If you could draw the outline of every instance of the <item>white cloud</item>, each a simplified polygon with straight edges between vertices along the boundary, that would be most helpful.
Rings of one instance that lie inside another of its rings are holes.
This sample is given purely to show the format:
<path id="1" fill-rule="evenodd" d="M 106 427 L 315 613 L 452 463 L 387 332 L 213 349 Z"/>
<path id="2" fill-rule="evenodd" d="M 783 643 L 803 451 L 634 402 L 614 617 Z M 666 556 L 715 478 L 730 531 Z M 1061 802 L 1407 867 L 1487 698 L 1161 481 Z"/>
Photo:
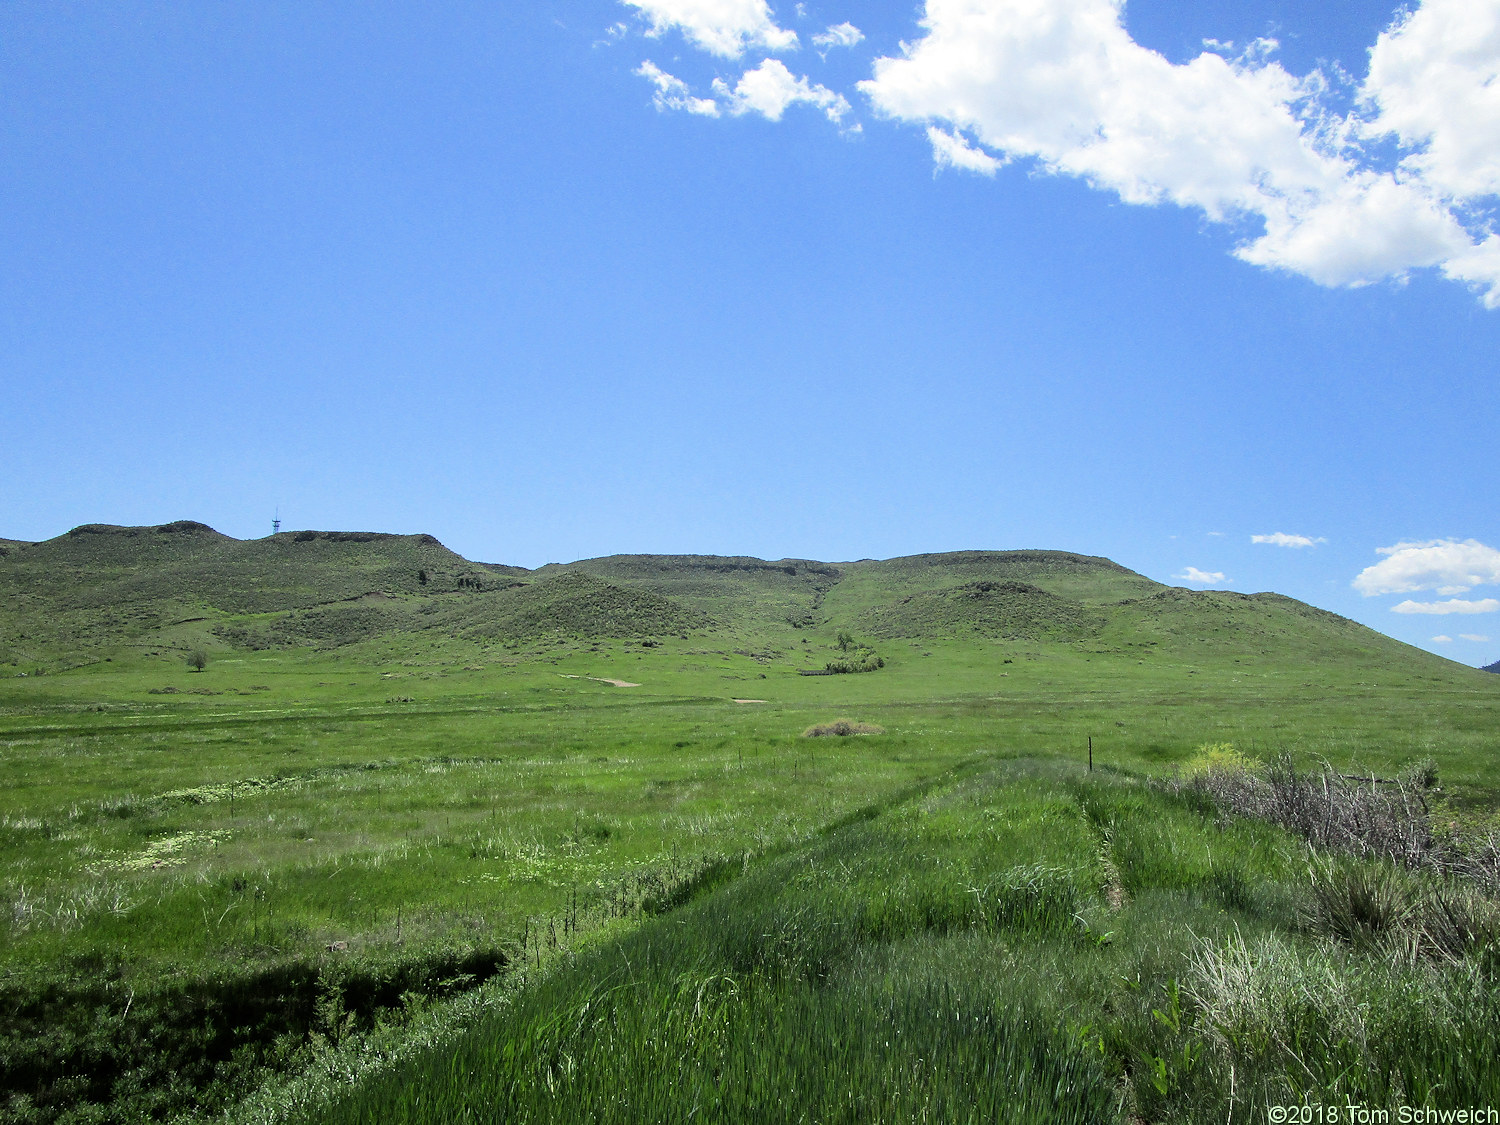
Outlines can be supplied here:
<path id="1" fill-rule="evenodd" d="M 1500 5 L 1479 0 L 1426 0 L 1416 9 L 1402 14 L 1378 39 L 1370 55 L 1370 71 L 1361 93 L 1376 113 L 1360 127 L 1366 136 L 1395 135 L 1410 152 L 1402 161 L 1402 172 L 1431 186 L 1442 198 L 1462 200 L 1500 192 Z"/>
<path id="2" fill-rule="evenodd" d="M 825 32 L 812 36 L 812 43 L 825 52 L 835 47 L 852 48 L 865 39 L 862 31 L 847 21 L 838 25 L 829 26 Z"/>
<path id="3" fill-rule="evenodd" d="M 1232 44 L 1205 39 L 1203 53 L 1178 65 L 1135 42 L 1123 24 L 1124 0 L 924 0 L 920 38 L 874 64 L 874 77 L 858 85 L 880 113 L 927 130 L 935 164 L 990 175 L 1010 160 L 1027 159 L 1046 172 L 1080 178 L 1133 204 L 1173 203 L 1247 232 L 1233 253 L 1250 264 L 1299 274 L 1325 286 L 1358 286 L 1428 268 L 1476 289 L 1487 307 L 1500 308 L 1500 0 L 1423 0 L 1397 16 L 1371 49 L 1369 75 L 1358 87 L 1340 71 L 1293 75 L 1275 60 L 1276 41 L 1258 39 L 1236 55 Z M 779 26 L 767 0 L 620 0 L 646 19 L 650 36 L 677 30 L 692 44 L 719 57 L 738 58 L 754 47 L 776 52 L 798 47 L 797 33 Z M 775 121 L 793 102 L 813 103 L 838 122 L 849 112 L 844 95 L 762 64 L 731 87 L 722 80 L 715 87 L 731 113 L 757 112 Z M 862 43 L 863 32 L 846 21 L 811 37 L 821 52 Z M 658 103 L 708 115 L 710 101 L 666 92 Z M 1335 104 L 1347 92 L 1356 96 L 1353 113 Z"/>
<path id="4" fill-rule="evenodd" d="M 650 61 L 646 61 L 633 73 L 650 81 L 657 87 L 652 101 L 658 110 L 684 110 L 691 113 L 707 116 L 718 116 L 719 109 L 714 99 L 694 97 L 686 83 L 672 75 L 662 71 Z"/>
<path id="5" fill-rule="evenodd" d="M 1298 549 L 1310 547 L 1320 543 L 1326 543 L 1327 539 L 1320 537 L 1314 538 L 1303 535 L 1276 532 L 1269 534 L 1256 534 L 1251 536 L 1251 543 L 1256 544 L 1266 544 L 1281 547 Z"/>
<path id="6" fill-rule="evenodd" d="M 1433 643 L 1447 644 L 1452 643 L 1453 638 L 1449 636 L 1440 634 L 1430 638 Z"/>
<path id="7" fill-rule="evenodd" d="M 1425 541 L 1404 541 L 1376 551 L 1386 558 L 1362 571 L 1354 580 L 1354 588 L 1366 596 L 1433 590 L 1443 595 L 1459 594 L 1475 586 L 1500 582 L 1500 551 L 1472 539 L 1462 541 L 1445 539 Z"/>
<path id="8" fill-rule="evenodd" d="M 1235 255 L 1250 263 L 1299 273 L 1324 286 L 1362 285 L 1387 277 L 1402 278 L 1409 269 L 1438 266 L 1464 255 L 1471 248 L 1465 232 L 1450 212 L 1427 196 L 1417 185 L 1345 166 L 1343 181 L 1265 209 L 1266 234 L 1254 242 L 1239 248 Z"/>
<path id="9" fill-rule="evenodd" d="M 954 167 L 992 176 L 1004 162 L 972 146 L 963 138 L 955 133 L 930 126 L 927 130 L 927 136 L 933 148 L 935 162 L 940 167 Z"/>
<path id="10" fill-rule="evenodd" d="M 1418 602 L 1411 600 L 1404 601 L 1392 607 L 1393 612 L 1404 614 L 1445 615 L 1456 614 L 1480 614 L 1500 611 L 1500 599 L 1491 598 L 1476 600 L 1453 599 L 1437 602 Z"/>
<path id="11" fill-rule="evenodd" d="M 1492 309 L 1500 308 L 1500 236 L 1492 234 L 1482 242 L 1465 250 L 1443 264 L 1443 273 L 1454 280 L 1467 282 L 1483 292 L 1481 298 L 1486 307 Z"/>
<path id="12" fill-rule="evenodd" d="M 1226 575 L 1222 572 L 1206 572 L 1192 566 L 1187 566 L 1183 573 L 1173 576 L 1178 580 L 1201 585 L 1217 585 L 1226 582 Z"/>
<path id="13" fill-rule="evenodd" d="M 721 79 L 716 79 L 713 86 L 715 93 L 726 99 L 730 112 L 737 115 L 755 112 L 773 121 L 779 121 L 788 107 L 798 103 L 806 103 L 822 110 L 830 121 L 839 122 L 851 107 L 845 98 L 824 86 L 810 83 L 805 77 L 794 76 L 783 63 L 775 59 L 766 59 L 756 69 L 745 72 L 733 88 Z"/>
<path id="14" fill-rule="evenodd" d="M 651 23 L 649 34 L 659 36 L 675 28 L 698 47 L 722 57 L 738 58 L 749 48 L 758 47 L 773 51 L 793 49 L 798 45 L 797 33 L 778 27 L 766 0 L 621 0 L 638 11 Z"/>
<path id="15" fill-rule="evenodd" d="M 1467 633 L 1460 634 L 1460 639 L 1472 642 L 1485 643 L 1489 642 L 1491 638 L 1486 635 Z"/>
<path id="16" fill-rule="evenodd" d="M 1234 59 L 1210 49 L 1180 66 L 1133 41 L 1123 24 L 1123 0 L 926 0 L 921 37 L 898 56 L 876 59 L 874 77 L 859 86 L 882 114 L 929 128 L 937 162 L 988 173 L 1007 158 L 1030 158 L 1048 172 L 1079 177 L 1134 204 L 1170 203 L 1199 209 L 1213 221 L 1258 220 L 1264 230 L 1235 251 L 1246 262 L 1302 274 L 1323 285 L 1359 285 L 1428 266 L 1487 290 L 1486 302 L 1500 307 L 1500 238 L 1491 238 L 1479 208 L 1500 178 L 1500 22 L 1500 0 L 1428 0 L 1383 35 L 1373 52 L 1371 78 L 1362 91 L 1365 117 L 1340 116 L 1327 108 L 1330 83 L 1320 72 L 1298 78 L 1268 57 L 1276 44 L 1264 40 Z M 1374 135 L 1394 135 L 1408 150 L 1397 173 L 1372 169 L 1359 144 Z"/>

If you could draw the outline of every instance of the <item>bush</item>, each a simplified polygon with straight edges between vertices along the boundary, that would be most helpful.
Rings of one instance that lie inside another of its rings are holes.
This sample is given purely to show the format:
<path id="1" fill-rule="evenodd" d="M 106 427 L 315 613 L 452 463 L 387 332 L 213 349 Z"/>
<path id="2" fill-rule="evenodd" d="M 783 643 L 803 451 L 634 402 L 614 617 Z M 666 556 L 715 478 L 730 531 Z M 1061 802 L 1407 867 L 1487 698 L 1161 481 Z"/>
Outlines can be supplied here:
<path id="1" fill-rule="evenodd" d="M 830 723 L 816 724 L 803 731 L 803 737 L 866 735 L 885 734 L 885 729 L 877 725 L 845 720 L 840 720 Z"/>
<path id="2" fill-rule="evenodd" d="M 832 674 L 842 674 L 871 672 L 884 667 L 884 660 L 880 657 L 872 654 L 863 658 L 838 660 L 828 662 L 825 666 L 825 671 Z"/>
<path id="3" fill-rule="evenodd" d="M 1204 747 L 1205 751 L 1219 751 L 1202 755 L 1206 768 L 1172 786 L 1179 792 L 1206 798 L 1224 814 L 1262 819 L 1296 833 L 1317 847 L 1369 858 L 1386 858 L 1408 868 L 1425 867 L 1448 869 L 1459 857 L 1450 841 L 1435 834 L 1423 780 L 1434 775 L 1424 767 L 1393 780 L 1345 776 L 1326 763 L 1318 772 L 1299 772 L 1286 755 L 1261 770 L 1237 763 L 1231 747 Z"/>
<path id="4" fill-rule="evenodd" d="M 1189 777 L 1198 777 L 1215 773 L 1234 772 L 1253 774 L 1258 772 L 1259 763 L 1240 752 L 1232 743 L 1206 743 L 1199 746 L 1183 768 L 1183 773 Z"/>

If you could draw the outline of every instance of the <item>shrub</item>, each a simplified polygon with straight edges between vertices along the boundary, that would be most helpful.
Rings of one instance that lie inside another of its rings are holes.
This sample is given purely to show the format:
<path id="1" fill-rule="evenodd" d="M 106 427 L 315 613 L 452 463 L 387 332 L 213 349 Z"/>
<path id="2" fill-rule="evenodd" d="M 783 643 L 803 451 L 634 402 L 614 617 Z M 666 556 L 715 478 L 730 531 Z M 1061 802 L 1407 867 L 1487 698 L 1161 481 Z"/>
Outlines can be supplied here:
<path id="1" fill-rule="evenodd" d="M 1236 749 L 1233 743 L 1206 743 L 1199 746 L 1183 768 L 1184 776 L 1195 777 L 1217 772 L 1233 772 L 1253 774 L 1259 770 L 1259 763 Z"/>
<path id="2" fill-rule="evenodd" d="M 1369 858 L 1387 858 L 1407 867 L 1448 868 L 1458 857 L 1451 842 L 1435 835 L 1425 789 L 1418 780 L 1428 772 L 1392 780 L 1344 776 L 1327 763 L 1317 772 L 1299 772 L 1286 755 L 1261 770 L 1233 764 L 1223 749 L 1219 748 L 1218 761 L 1206 753 L 1207 768 L 1171 786 L 1178 791 L 1208 798 L 1223 813 L 1266 820 L 1299 835 L 1316 846 Z"/>
<path id="3" fill-rule="evenodd" d="M 871 654 L 862 658 L 837 660 L 826 663 L 825 671 L 832 674 L 841 674 L 871 672 L 884 667 L 884 658 Z"/>
<path id="4" fill-rule="evenodd" d="M 866 735 L 885 734 L 884 728 L 877 725 L 845 720 L 838 720 L 830 723 L 816 724 L 803 731 L 803 737 Z"/>

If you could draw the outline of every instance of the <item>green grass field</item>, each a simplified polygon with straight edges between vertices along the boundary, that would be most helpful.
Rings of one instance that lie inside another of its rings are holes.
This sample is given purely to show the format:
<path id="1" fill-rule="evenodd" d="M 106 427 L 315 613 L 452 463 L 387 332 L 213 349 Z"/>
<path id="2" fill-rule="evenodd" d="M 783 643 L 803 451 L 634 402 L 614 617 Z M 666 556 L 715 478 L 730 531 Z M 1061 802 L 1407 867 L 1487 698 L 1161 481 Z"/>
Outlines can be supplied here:
<path id="1" fill-rule="evenodd" d="M 1455 665 L 1286 598 L 1170 590 L 1104 560 L 1045 552 L 975 553 L 858 564 L 626 557 L 529 572 L 466 562 L 428 538 L 287 534 L 242 545 L 193 526 L 89 531 L 0 556 L 0 891 L 8 902 L 0 958 L 2 1122 L 127 1122 L 227 1115 L 246 1121 L 677 1120 L 1262 1120 L 1276 1099 L 1498 1106 L 1496 960 L 1483 940 L 1446 959 L 1400 954 L 1393 941 L 1350 942 L 1317 923 L 1319 855 L 1282 830 L 1223 816 L 1157 785 L 1211 744 L 1389 778 L 1422 758 L 1436 763 L 1438 816 L 1480 832 L 1497 808 L 1500 677 Z M 805 739 L 804 729 L 841 718 L 881 727 L 877 735 Z M 879 654 L 876 672 L 808 676 L 855 651 Z"/>

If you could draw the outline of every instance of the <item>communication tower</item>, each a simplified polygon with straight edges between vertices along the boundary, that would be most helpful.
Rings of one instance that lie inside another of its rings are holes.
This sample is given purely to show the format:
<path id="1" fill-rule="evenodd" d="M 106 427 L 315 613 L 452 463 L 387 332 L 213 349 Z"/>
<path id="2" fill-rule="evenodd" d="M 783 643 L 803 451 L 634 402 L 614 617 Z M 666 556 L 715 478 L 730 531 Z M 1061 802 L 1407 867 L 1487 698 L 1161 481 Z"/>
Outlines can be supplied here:
<path id="1" fill-rule="evenodd" d="M 279 508 L 278 508 L 273 519 L 273 535 L 278 534 L 279 532 L 281 522 L 279 518 Z"/>

